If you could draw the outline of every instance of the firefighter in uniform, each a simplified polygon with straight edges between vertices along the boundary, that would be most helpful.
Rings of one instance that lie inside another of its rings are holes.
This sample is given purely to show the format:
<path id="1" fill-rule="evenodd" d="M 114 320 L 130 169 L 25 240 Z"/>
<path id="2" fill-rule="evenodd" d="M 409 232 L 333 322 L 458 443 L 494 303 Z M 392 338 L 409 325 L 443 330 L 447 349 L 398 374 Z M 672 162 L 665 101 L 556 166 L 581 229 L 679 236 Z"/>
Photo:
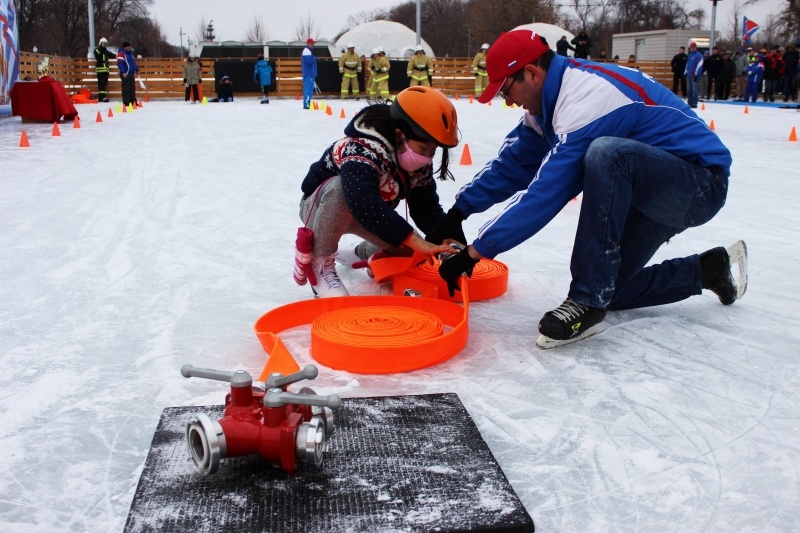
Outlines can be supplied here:
<path id="1" fill-rule="evenodd" d="M 407 68 L 407 74 L 410 79 L 410 86 L 422 85 L 429 87 L 430 83 L 429 77 L 433 75 L 433 68 L 431 60 L 425 53 L 422 45 L 417 45 L 415 49 L 415 53 L 409 60 Z"/>
<path id="2" fill-rule="evenodd" d="M 475 55 L 472 67 L 472 71 L 475 76 L 475 98 L 479 97 L 488 84 L 488 74 L 486 68 L 486 56 L 490 44 L 484 43 L 481 47 L 480 51 Z"/>
<path id="3" fill-rule="evenodd" d="M 352 96 L 359 100 L 359 88 L 358 75 L 362 70 L 362 65 L 360 57 L 354 52 L 355 44 L 348 44 L 346 52 L 342 53 L 339 59 L 339 71 L 342 75 L 341 88 L 341 98 L 346 99 L 350 97 L 350 90 L 352 90 Z"/>
<path id="4" fill-rule="evenodd" d="M 368 96 L 371 100 L 381 99 L 384 100 L 389 100 L 389 89 L 388 85 L 390 64 L 384 54 L 383 56 L 378 48 L 373 49 L 369 65 L 370 73 L 370 82 Z"/>
<path id="5" fill-rule="evenodd" d="M 96 61 L 96 73 L 98 84 L 98 102 L 108 102 L 107 94 L 107 90 L 109 75 L 109 60 L 116 59 L 116 55 L 109 51 L 106 47 L 108 43 L 107 38 L 101 38 L 98 45 L 95 49 L 94 54 Z"/>

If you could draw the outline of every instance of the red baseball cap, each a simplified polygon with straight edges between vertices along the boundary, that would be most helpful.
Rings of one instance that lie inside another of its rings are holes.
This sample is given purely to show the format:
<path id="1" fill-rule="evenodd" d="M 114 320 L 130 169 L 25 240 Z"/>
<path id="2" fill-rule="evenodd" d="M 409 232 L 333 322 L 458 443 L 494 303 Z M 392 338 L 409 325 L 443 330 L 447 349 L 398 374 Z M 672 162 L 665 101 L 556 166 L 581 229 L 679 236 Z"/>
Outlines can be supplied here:
<path id="1" fill-rule="evenodd" d="M 307 40 L 307 45 L 314 46 L 315 44 L 315 43 L 314 39 L 310 38 L 308 39 Z"/>
<path id="2" fill-rule="evenodd" d="M 489 49 L 486 61 L 489 84 L 478 99 L 479 103 L 486 103 L 496 96 L 508 77 L 513 75 L 521 70 L 528 64 L 532 63 L 551 48 L 541 36 L 530 30 L 515 30 L 502 33 Z"/>

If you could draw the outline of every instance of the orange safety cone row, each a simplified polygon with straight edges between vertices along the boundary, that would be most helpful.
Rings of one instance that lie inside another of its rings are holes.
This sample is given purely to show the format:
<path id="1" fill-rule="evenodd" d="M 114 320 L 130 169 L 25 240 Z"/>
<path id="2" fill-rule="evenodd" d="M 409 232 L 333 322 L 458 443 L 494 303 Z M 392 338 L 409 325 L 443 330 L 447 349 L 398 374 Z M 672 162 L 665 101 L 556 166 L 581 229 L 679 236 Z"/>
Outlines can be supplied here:
<path id="1" fill-rule="evenodd" d="M 109 108 L 108 111 L 107 116 L 110 118 L 114 116 L 113 113 L 112 108 Z"/>
<path id="2" fill-rule="evenodd" d="M 26 148 L 30 147 L 26 132 L 25 130 L 22 130 L 20 140 L 19 147 L 24 148 Z"/>
<path id="3" fill-rule="evenodd" d="M 472 161 L 470 152 L 468 144 L 465 143 L 460 162 L 460 165 L 472 165 Z"/>
<path id="4" fill-rule="evenodd" d="M 73 127 L 74 129 L 78 129 L 82 126 L 80 126 L 80 122 L 78 116 L 75 116 L 73 123 Z"/>
<path id="5" fill-rule="evenodd" d="M 102 117 L 100 112 L 98 110 L 96 117 L 96 122 L 99 123 L 103 122 Z"/>
<path id="6" fill-rule="evenodd" d="M 52 136 L 60 136 L 60 132 L 57 121 L 56 123 L 55 121 L 53 124 Z"/>
<path id="7" fill-rule="evenodd" d="M 345 109 L 344 111 L 343 107 L 340 113 L 340 118 L 346 118 Z"/>
<path id="8" fill-rule="evenodd" d="M 790 134 L 788 141 L 793 142 L 797 142 L 797 136 L 796 127 L 793 126 L 791 131 Z"/>

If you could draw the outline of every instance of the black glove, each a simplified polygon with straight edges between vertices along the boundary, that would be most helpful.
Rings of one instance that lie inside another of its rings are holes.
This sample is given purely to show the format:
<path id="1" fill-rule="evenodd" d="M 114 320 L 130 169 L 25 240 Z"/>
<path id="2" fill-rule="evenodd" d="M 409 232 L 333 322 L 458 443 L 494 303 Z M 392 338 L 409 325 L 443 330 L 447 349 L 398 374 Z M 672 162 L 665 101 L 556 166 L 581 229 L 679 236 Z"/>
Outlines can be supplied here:
<path id="1" fill-rule="evenodd" d="M 442 261 L 438 270 L 441 278 L 447 282 L 450 297 L 454 297 L 456 290 L 460 290 L 458 282 L 464 275 L 471 277 L 474 267 L 479 261 L 471 257 L 468 252 L 468 248 L 465 248 L 454 256 Z"/>
<path id="2" fill-rule="evenodd" d="M 439 221 L 430 233 L 426 235 L 425 240 L 434 244 L 442 244 L 445 239 L 454 239 L 466 246 L 467 242 L 462 226 L 462 222 L 465 218 L 460 209 L 453 207 Z"/>

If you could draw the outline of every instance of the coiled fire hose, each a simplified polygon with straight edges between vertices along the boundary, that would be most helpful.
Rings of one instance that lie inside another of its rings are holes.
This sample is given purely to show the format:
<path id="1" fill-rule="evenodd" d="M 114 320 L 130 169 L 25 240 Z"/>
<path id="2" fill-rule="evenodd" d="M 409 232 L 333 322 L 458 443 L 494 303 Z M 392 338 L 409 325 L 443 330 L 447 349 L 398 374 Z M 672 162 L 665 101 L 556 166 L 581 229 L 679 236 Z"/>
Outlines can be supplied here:
<path id="1" fill-rule="evenodd" d="M 445 283 L 438 275 L 438 262 L 432 266 L 423 261 L 423 256 L 415 254 L 413 258 L 390 258 L 374 261 L 371 265 L 377 282 L 392 279 L 394 296 L 350 296 L 298 301 L 271 310 L 258 319 L 254 327 L 257 336 L 269 358 L 259 379 L 263 381 L 273 372 L 289 374 L 300 368 L 278 336 L 281 331 L 311 323 L 311 354 L 317 362 L 334 369 L 360 374 L 387 374 L 411 371 L 435 365 L 450 359 L 463 349 L 468 339 L 469 302 L 499 296 L 507 289 L 508 268 L 497 261 L 483 260 L 476 265 L 472 278 L 461 278 L 461 295 L 450 298 Z M 404 293 L 419 297 L 397 296 Z M 460 299 L 464 306 L 456 303 Z"/>

